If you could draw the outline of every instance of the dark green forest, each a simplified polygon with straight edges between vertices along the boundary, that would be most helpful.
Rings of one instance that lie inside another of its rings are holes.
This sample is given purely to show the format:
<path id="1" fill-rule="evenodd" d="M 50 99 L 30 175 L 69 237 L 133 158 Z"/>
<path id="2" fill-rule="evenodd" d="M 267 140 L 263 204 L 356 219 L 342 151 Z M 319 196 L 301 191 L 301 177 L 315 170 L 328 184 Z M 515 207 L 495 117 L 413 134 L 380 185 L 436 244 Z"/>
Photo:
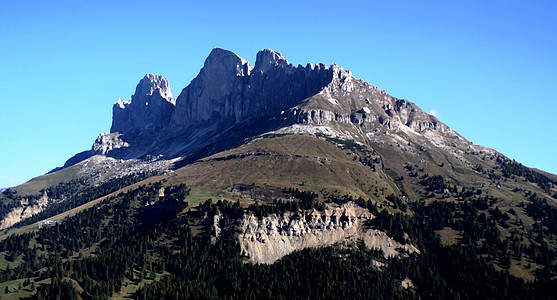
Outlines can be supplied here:
<path id="1" fill-rule="evenodd" d="M 300 250 L 271 265 L 259 265 L 246 262 L 246 257 L 242 257 L 236 236 L 238 221 L 246 212 L 260 216 L 287 211 L 295 213 L 305 209 L 324 209 L 324 203 L 318 200 L 319 194 L 289 188 L 282 191 L 299 200 L 292 202 L 257 203 L 244 208 L 237 202 L 207 200 L 192 209 L 184 199 L 190 190 L 184 185 L 166 186 L 164 196 L 158 196 L 163 182 L 141 186 L 137 189 L 108 198 L 92 208 L 34 232 L 12 236 L 0 242 L 0 249 L 6 260 L 15 263 L 0 272 L 0 282 L 27 278 L 21 288 L 36 288 L 36 293 L 29 299 L 108 299 L 124 287 L 135 284 L 140 287 L 132 296 L 138 299 L 339 299 L 551 299 L 557 295 L 555 262 L 556 254 L 542 239 L 529 243 L 501 238 L 500 226 L 508 221 L 496 205 L 497 199 L 474 192 L 459 202 L 436 201 L 407 203 L 395 195 L 387 196 L 388 202 L 380 204 L 368 199 L 329 195 L 326 201 L 340 204 L 352 201 L 376 215 L 367 226 L 383 230 L 396 240 L 415 244 L 422 252 L 386 259 L 381 251 L 367 249 L 360 243 Z M 525 210 L 541 222 L 533 240 L 553 231 L 554 210 L 548 209 L 537 195 L 531 195 Z M 535 282 L 527 282 L 506 272 L 510 259 L 525 256 L 542 266 Z M 443 245 L 434 231 L 449 227 L 462 232 L 460 244 Z M 414 214 L 388 212 L 385 205 L 408 208 Z M 220 214 L 221 233 L 217 238 L 213 229 L 214 214 Z M 408 277 L 415 287 L 407 289 L 401 288 L 401 282 Z M 431 185 L 438 187 L 439 179 L 432 177 Z M 50 283 L 34 284 L 45 279 L 50 279 Z M 378 268 L 374 261 L 382 263 Z"/>

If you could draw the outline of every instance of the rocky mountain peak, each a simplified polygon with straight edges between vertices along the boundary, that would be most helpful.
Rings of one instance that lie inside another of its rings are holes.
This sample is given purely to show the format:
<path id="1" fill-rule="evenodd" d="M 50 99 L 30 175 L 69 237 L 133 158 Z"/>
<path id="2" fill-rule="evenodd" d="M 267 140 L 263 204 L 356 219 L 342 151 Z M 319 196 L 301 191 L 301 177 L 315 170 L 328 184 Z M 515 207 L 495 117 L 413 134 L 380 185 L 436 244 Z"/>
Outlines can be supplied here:
<path id="1" fill-rule="evenodd" d="M 175 101 L 172 97 L 168 81 L 162 76 L 147 74 L 139 83 L 130 101 L 119 100 L 114 103 L 112 133 L 121 133 L 121 139 L 129 143 L 130 153 L 162 154 L 174 157 L 222 144 L 218 137 L 229 130 L 235 131 L 221 138 L 231 143 L 238 142 L 247 137 L 278 129 L 284 130 L 295 125 L 307 125 L 306 129 L 312 131 L 311 127 L 326 127 L 339 136 L 359 137 L 363 140 L 375 137 L 376 133 L 388 130 L 396 133 L 407 132 L 419 135 L 431 130 L 436 132 L 434 137 L 446 132 L 452 140 L 461 138 L 438 120 L 424 112 L 416 104 L 392 96 L 362 80 L 352 76 L 351 72 L 335 64 L 328 66 L 322 63 L 294 67 L 281 53 L 268 49 L 258 51 L 254 68 L 249 62 L 232 52 L 221 48 L 214 48 L 206 59 L 200 72 L 180 94 Z M 114 148 L 106 143 L 101 144 L 107 144 L 100 153 L 112 153 Z M 445 141 L 439 137 L 443 144 L 453 144 Z"/>
<path id="2" fill-rule="evenodd" d="M 244 87 L 250 77 L 253 68 L 247 61 L 230 51 L 219 48 L 214 48 L 206 60 L 203 67 L 197 77 L 192 81 L 190 85 L 183 89 L 177 100 L 176 109 L 172 117 L 171 123 L 175 126 L 183 126 L 201 122 L 228 119 L 233 119 L 238 120 L 243 117 L 242 112 L 243 111 L 241 94 Z"/>
<path id="3" fill-rule="evenodd" d="M 146 100 L 155 93 L 159 93 L 160 96 L 167 101 L 173 103 L 175 102 L 173 98 L 171 93 L 170 86 L 166 78 L 160 75 L 146 74 L 144 78 L 140 81 L 136 88 L 135 94 L 132 96 L 132 100 L 138 99 L 132 102 L 141 102 L 141 100 Z M 137 104 L 143 104 L 142 102 Z"/>
<path id="4" fill-rule="evenodd" d="M 256 72 L 264 72 L 270 69 L 278 67 L 283 68 L 289 66 L 290 64 L 283 56 L 282 54 L 276 51 L 269 49 L 265 49 L 258 52 L 256 58 L 255 68 Z"/>
<path id="5" fill-rule="evenodd" d="M 225 78 L 231 76 L 249 76 L 253 67 L 244 59 L 232 52 L 221 48 L 214 48 L 208 56 L 200 73 L 200 75 L 204 75 L 207 80 L 214 80 L 220 77 Z"/>
<path id="6" fill-rule="evenodd" d="M 134 93 L 129 101 L 124 101 L 120 98 L 114 103 L 113 110 L 113 122 L 111 128 L 111 132 L 119 132 L 124 133 L 138 128 L 138 130 L 160 128 L 167 125 L 174 109 L 175 101 L 172 97 L 170 86 L 166 78 L 159 75 L 147 74 L 138 84 Z"/>

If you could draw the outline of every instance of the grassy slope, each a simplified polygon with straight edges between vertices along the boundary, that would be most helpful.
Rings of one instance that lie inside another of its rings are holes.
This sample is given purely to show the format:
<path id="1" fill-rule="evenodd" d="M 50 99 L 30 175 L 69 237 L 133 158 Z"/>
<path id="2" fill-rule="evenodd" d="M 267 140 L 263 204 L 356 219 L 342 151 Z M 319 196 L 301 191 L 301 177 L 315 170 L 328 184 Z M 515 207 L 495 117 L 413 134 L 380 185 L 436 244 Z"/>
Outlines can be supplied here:
<path id="1" fill-rule="evenodd" d="M 168 183 L 186 183 L 192 190 L 189 198 L 190 202 L 197 202 L 208 198 L 236 200 L 237 196 L 232 193 L 232 187 L 238 184 L 266 189 L 280 189 L 284 187 L 298 188 L 302 190 L 319 192 L 320 191 L 337 192 L 341 194 L 350 194 L 356 197 L 375 198 L 372 194 L 372 188 L 379 187 L 385 196 L 396 192 L 386 176 L 380 171 L 376 172 L 356 161 L 352 155 L 336 146 L 324 140 L 310 136 L 294 135 L 259 139 L 248 144 L 210 156 L 178 170 L 168 177 Z"/>
<path id="2" fill-rule="evenodd" d="M 108 197 L 132 190 L 139 186 L 163 180 L 165 186 L 184 183 L 192 188 L 187 200 L 194 205 L 209 198 L 235 201 L 239 198 L 245 205 L 257 199 L 261 200 L 263 194 L 280 197 L 282 193 L 272 193 L 286 187 L 298 188 L 302 190 L 320 192 L 324 191 L 336 192 L 341 195 L 347 194 L 383 201 L 385 196 L 399 193 L 396 188 L 381 171 L 374 172 L 369 168 L 354 160 L 352 156 L 331 143 L 311 136 L 289 135 L 281 137 L 263 138 L 230 150 L 205 158 L 166 175 L 154 176 L 55 216 L 47 219 L 58 221 L 91 207 Z M 31 186 L 24 187 L 28 191 L 38 188 L 47 182 L 53 182 L 69 175 L 64 170 L 45 176 Z M 0 241 L 11 235 L 33 231 L 39 228 L 39 222 L 24 227 L 9 229 L 0 233 Z M 238 195 L 231 192 L 233 186 L 238 184 L 248 186 L 254 190 L 247 195 Z M 372 194 L 376 185 L 383 190 L 378 198 Z M 258 152 L 265 155 L 252 155 Z"/>
<path id="3" fill-rule="evenodd" d="M 398 145 L 375 145 L 375 150 L 383 157 L 384 171 L 378 166 L 376 173 L 355 159 L 351 151 L 341 149 L 335 145 L 322 139 L 310 136 L 294 135 L 276 137 L 257 139 L 247 144 L 202 159 L 166 175 L 152 177 L 111 194 L 113 195 L 133 189 L 140 185 L 161 181 L 167 186 L 183 183 L 192 188 L 187 200 L 194 205 L 209 198 L 218 199 L 239 200 L 243 203 L 250 203 L 285 187 L 298 188 L 302 190 L 318 192 L 337 192 L 341 195 L 350 194 L 356 197 L 360 196 L 382 202 L 387 195 L 394 194 L 400 195 L 400 190 L 405 190 L 412 201 L 423 198 L 423 188 L 419 184 L 419 178 L 409 177 L 405 165 L 409 164 L 416 165 L 423 169 L 419 174 L 442 175 L 452 185 L 481 188 L 484 192 L 503 200 L 496 205 L 504 212 L 508 212 L 512 208 L 517 214 L 511 216 L 511 227 L 507 229 L 501 228 L 504 237 L 514 232 L 525 234 L 525 229 L 512 225 L 519 220 L 528 227 L 533 222 L 518 205 L 526 200 L 523 192 L 512 192 L 516 188 L 523 188 L 539 194 L 544 193 L 537 185 L 527 182 L 520 178 L 513 180 L 490 180 L 487 175 L 467 168 L 462 162 L 439 151 L 431 151 L 427 153 L 413 154 L 397 150 Z M 17 192 L 35 194 L 41 189 L 73 177 L 76 170 L 70 168 L 39 177 L 19 187 Z M 509 271 L 515 275 L 532 280 L 534 270 L 525 270 L 526 261 L 518 262 L 513 260 L 513 266 Z M 49 219 L 59 220 L 91 207 L 107 197 L 103 197 Z M 446 243 L 455 243 L 458 239 L 460 233 L 447 229 L 439 233 Z M 0 239 L 10 235 L 38 229 L 36 224 L 4 232 Z M 471 156 L 467 159 L 475 163 L 482 161 L 485 166 L 492 167 L 496 164 L 491 160 Z M 243 194 L 234 193 L 234 187 L 238 185 L 248 186 L 248 192 Z M 453 196 L 443 197 L 436 195 L 434 199 L 450 201 L 457 201 Z M 382 192 L 378 195 L 374 193 L 376 187 Z M 406 177 L 402 180 L 397 180 L 401 175 Z M 428 163 L 420 163 L 425 158 Z"/>
<path id="4" fill-rule="evenodd" d="M 40 194 L 40 189 L 45 189 L 49 187 L 58 185 L 58 184 L 63 182 L 67 182 L 74 178 L 80 168 L 79 164 L 51 173 L 36 177 L 25 183 L 13 188 L 19 193 L 17 194 L 22 196 L 31 195 L 36 195 Z M 0 193 L 0 197 L 4 197 L 1 195 Z"/>
<path id="5" fill-rule="evenodd" d="M 407 145 L 391 144 L 377 144 L 375 149 L 382 157 L 385 164 L 385 171 L 393 178 L 404 176 L 404 180 L 396 181 L 397 185 L 409 195 L 409 199 L 413 201 L 424 199 L 428 202 L 436 200 L 441 201 L 459 201 L 454 195 L 448 194 L 444 196 L 437 194 L 432 198 L 427 198 L 424 194 L 424 190 L 420 183 L 420 177 L 425 174 L 443 176 L 451 186 L 456 185 L 460 191 L 464 186 L 468 191 L 472 187 L 482 190 L 482 196 L 490 195 L 498 199 L 496 205 L 502 212 L 507 213 L 510 217 L 508 228 L 498 227 L 501 232 L 502 238 L 507 238 L 513 235 L 527 237 L 535 221 L 526 214 L 525 207 L 520 207 L 522 203 L 529 203 L 528 197 L 524 196 L 526 191 L 540 195 L 555 205 L 557 201 L 550 196 L 557 191 L 557 185 L 548 193 L 544 192 L 537 184 L 527 181 L 522 177 L 516 176 L 512 178 L 491 179 L 488 174 L 476 171 L 467 166 L 464 162 L 438 149 L 432 147 L 423 152 L 399 151 Z M 529 280 L 534 280 L 536 270 L 539 266 L 528 259 L 524 258 L 520 262 L 513 258 L 509 272 L 513 275 Z M 466 154 L 462 156 L 473 165 L 481 165 L 486 172 L 495 169 L 497 174 L 501 175 L 494 158 L 488 155 Z M 442 241 L 448 245 L 458 241 L 460 233 L 448 227 L 438 233 Z M 410 172 L 403 167 L 410 164 L 414 166 L 414 171 L 421 169 L 418 173 L 418 177 L 410 177 Z M 553 247 L 557 247 L 556 241 L 551 239 L 547 242 Z M 554 175 L 542 171 L 543 174 L 554 180 Z M 489 216 L 489 210 L 480 211 Z M 424 139 L 423 143 L 428 144 Z"/>
<path id="6" fill-rule="evenodd" d="M 429 150 L 425 153 L 412 153 L 400 150 L 396 144 L 388 145 L 374 145 L 377 152 L 382 156 L 384 164 L 383 171 L 379 165 L 376 172 L 358 162 L 349 150 L 343 150 L 331 143 L 316 137 L 304 135 L 287 135 L 268 138 L 261 138 L 235 148 L 215 154 L 181 168 L 170 174 L 152 177 L 116 192 L 111 195 L 127 191 L 140 185 L 163 180 L 169 185 L 184 183 L 192 188 L 187 200 L 194 205 L 209 198 L 247 201 L 261 199 L 266 190 L 276 190 L 286 187 L 298 188 L 302 190 L 318 192 L 337 192 L 341 195 L 350 194 L 356 197 L 360 196 L 382 202 L 385 196 L 392 194 L 400 195 L 401 191 L 406 191 L 411 201 L 423 198 L 423 188 L 419 183 L 419 177 L 410 177 L 404 166 L 410 164 L 422 169 L 418 174 L 442 175 L 452 185 L 481 188 L 486 193 L 503 200 L 497 205 L 505 212 L 512 208 L 516 211 L 515 220 L 520 219 L 526 225 L 531 225 L 533 221 L 525 215 L 523 209 L 516 208 L 525 199 L 523 193 L 512 192 L 516 188 L 525 188 L 539 194 L 544 194 L 538 186 L 520 179 L 492 181 L 487 175 L 468 169 L 462 162 L 439 151 Z M 20 194 L 36 194 L 41 189 L 73 177 L 77 169 L 71 167 L 54 173 L 38 177 L 16 188 Z M 58 220 L 92 206 L 106 197 L 103 197 L 49 219 Z M 467 156 L 472 163 L 481 163 L 488 167 L 493 167 L 494 162 L 488 158 L 482 160 L 476 156 Z M 234 193 L 232 188 L 237 185 L 243 185 L 252 190 L 251 195 Z M 0 239 L 14 232 L 19 233 L 30 228 L 21 228 L 3 233 Z M 446 200 L 451 201 L 457 200 L 449 196 Z M 375 194 L 375 187 L 381 192 Z M 402 176 L 406 177 L 402 180 L 397 180 Z"/>

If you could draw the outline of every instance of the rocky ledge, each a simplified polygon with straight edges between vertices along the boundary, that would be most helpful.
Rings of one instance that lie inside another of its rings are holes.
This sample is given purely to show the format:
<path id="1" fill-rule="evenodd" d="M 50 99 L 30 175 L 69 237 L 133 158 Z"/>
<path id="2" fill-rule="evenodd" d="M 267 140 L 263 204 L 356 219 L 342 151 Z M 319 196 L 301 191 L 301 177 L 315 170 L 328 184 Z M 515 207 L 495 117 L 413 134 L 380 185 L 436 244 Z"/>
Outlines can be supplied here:
<path id="1" fill-rule="evenodd" d="M 323 212 L 315 210 L 308 210 L 301 213 L 285 213 L 281 215 L 270 215 L 260 219 L 252 214 L 245 215 L 241 222 L 241 232 L 239 236 L 240 247 L 243 255 L 247 255 L 252 262 L 257 263 L 271 264 L 283 257 L 295 251 L 310 247 L 328 246 L 341 242 L 353 242 L 361 239 L 369 249 L 381 249 L 386 257 L 399 256 L 401 248 L 410 253 L 419 251 L 414 246 L 402 244 L 388 237 L 386 233 L 375 229 L 366 228 L 365 223 L 375 217 L 369 211 L 352 203 L 335 207 L 331 206 Z"/>

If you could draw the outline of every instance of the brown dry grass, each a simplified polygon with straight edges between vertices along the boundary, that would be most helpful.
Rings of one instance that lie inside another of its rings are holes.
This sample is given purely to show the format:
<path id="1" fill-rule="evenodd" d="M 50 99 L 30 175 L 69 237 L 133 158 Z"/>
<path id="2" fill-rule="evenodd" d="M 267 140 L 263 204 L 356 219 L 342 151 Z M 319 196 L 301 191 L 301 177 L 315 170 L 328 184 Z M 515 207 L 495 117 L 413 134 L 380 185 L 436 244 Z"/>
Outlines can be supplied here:
<path id="1" fill-rule="evenodd" d="M 462 236 L 461 232 L 454 229 L 450 227 L 446 227 L 441 230 L 436 231 L 436 232 L 439 237 L 441 241 L 442 245 L 446 246 L 453 245 L 457 244 L 459 240 Z"/>
<path id="2" fill-rule="evenodd" d="M 350 194 L 356 197 L 375 198 L 370 191 L 376 187 L 384 189 L 384 196 L 393 193 L 397 193 L 385 175 L 380 172 L 374 172 L 369 168 L 354 160 L 353 156 L 330 143 L 314 137 L 297 135 L 260 139 L 246 145 L 216 154 L 179 169 L 167 177 L 168 184 L 186 183 L 192 189 L 188 201 L 195 203 L 208 198 L 219 199 L 235 198 L 227 192 L 236 184 L 260 187 L 266 189 L 280 189 L 286 187 L 298 188 L 302 190 L 318 192 L 323 190 L 336 191 L 341 194 Z"/>

